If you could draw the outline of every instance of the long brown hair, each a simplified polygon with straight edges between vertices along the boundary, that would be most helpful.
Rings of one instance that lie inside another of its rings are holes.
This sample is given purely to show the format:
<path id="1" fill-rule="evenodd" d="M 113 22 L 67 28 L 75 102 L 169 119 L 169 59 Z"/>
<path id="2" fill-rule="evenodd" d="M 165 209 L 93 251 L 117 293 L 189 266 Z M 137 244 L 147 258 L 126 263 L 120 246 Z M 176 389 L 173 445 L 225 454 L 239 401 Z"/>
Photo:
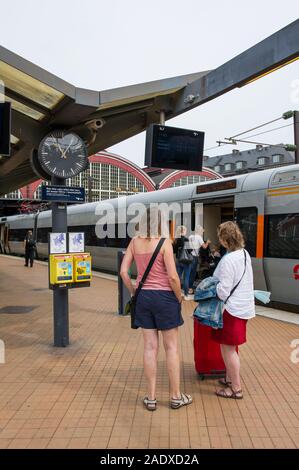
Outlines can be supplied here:
<path id="1" fill-rule="evenodd" d="M 156 207 L 148 207 L 144 213 L 140 221 L 138 229 L 140 237 L 149 238 L 147 239 L 160 237 L 162 232 L 162 217 L 161 210 Z"/>

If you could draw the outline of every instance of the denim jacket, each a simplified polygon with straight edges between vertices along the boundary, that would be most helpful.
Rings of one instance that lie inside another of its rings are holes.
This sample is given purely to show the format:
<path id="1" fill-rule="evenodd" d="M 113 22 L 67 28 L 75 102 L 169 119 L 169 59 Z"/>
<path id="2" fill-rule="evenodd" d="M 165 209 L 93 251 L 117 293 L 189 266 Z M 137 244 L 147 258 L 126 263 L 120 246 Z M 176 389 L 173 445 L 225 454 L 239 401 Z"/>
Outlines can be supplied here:
<path id="1" fill-rule="evenodd" d="M 219 329 L 223 327 L 223 316 L 222 318 L 223 303 L 217 296 L 216 286 L 220 281 L 216 278 L 212 276 L 203 280 L 197 287 L 194 296 L 194 300 L 198 302 L 198 305 L 195 309 L 193 315 L 196 318 L 203 324 L 211 327 L 215 329 Z"/>

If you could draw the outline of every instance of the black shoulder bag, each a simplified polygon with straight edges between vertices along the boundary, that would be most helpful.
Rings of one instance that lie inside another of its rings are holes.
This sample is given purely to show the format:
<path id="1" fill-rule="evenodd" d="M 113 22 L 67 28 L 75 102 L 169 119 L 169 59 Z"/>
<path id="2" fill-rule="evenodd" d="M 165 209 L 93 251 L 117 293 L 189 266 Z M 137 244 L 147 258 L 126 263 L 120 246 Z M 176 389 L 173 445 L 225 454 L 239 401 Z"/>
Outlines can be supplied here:
<path id="1" fill-rule="evenodd" d="M 140 292 L 154 263 L 155 260 L 165 240 L 165 238 L 161 238 L 158 243 L 152 256 L 147 267 L 137 288 L 134 295 L 127 303 L 125 309 L 125 313 L 131 315 L 131 329 L 135 329 L 139 328 L 135 325 L 135 314 L 136 302 L 138 295 Z"/>
<path id="2" fill-rule="evenodd" d="M 229 295 L 224 302 L 225 305 L 229 299 L 233 294 L 241 282 L 244 276 L 246 271 L 246 267 L 247 261 L 246 253 L 245 249 L 243 249 L 244 257 L 244 261 L 245 265 L 244 266 L 244 270 L 241 278 L 237 284 L 234 287 L 231 291 Z"/>
<path id="3" fill-rule="evenodd" d="M 184 246 L 179 247 L 177 253 L 177 262 L 180 264 L 191 264 L 193 260 L 193 257 L 190 249 L 185 248 L 186 240 L 184 240 L 183 245 Z"/>

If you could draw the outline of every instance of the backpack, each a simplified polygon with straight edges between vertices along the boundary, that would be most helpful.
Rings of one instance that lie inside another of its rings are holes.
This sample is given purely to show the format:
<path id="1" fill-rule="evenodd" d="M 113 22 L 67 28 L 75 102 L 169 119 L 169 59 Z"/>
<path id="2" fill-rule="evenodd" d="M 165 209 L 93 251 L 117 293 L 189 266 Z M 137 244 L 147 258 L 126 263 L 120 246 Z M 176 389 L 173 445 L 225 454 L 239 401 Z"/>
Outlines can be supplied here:
<path id="1" fill-rule="evenodd" d="M 36 244 L 35 240 L 32 238 L 28 238 L 27 240 L 27 244 L 28 248 L 35 248 Z"/>

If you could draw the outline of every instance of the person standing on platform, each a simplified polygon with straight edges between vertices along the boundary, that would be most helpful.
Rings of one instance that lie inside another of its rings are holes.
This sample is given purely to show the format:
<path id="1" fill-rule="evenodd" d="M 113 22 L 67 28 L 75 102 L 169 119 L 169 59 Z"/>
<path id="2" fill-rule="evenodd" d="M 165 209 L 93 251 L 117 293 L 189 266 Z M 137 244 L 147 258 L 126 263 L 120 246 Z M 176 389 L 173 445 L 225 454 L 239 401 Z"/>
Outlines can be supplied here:
<path id="1" fill-rule="evenodd" d="M 226 387 L 216 391 L 217 396 L 225 398 L 242 399 L 243 395 L 241 386 L 240 373 L 240 359 L 236 347 L 246 342 L 246 333 L 247 321 L 255 316 L 254 286 L 253 283 L 253 273 L 250 255 L 244 248 L 245 245 L 243 236 L 237 224 L 233 222 L 229 221 L 222 224 L 218 227 L 218 236 L 220 244 L 227 250 L 227 254 L 223 256 L 216 269 L 214 275 L 219 281 L 216 287 L 218 297 L 225 302 L 225 308 L 223 312 L 223 328 L 212 330 L 212 339 L 220 344 L 222 356 L 226 367 L 226 378 L 218 382 Z"/>
<path id="2" fill-rule="evenodd" d="M 189 281 L 189 294 L 194 294 L 194 288 L 193 288 L 196 276 L 199 259 L 200 248 L 207 249 L 211 243 L 209 239 L 207 242 L 204 242 L 203 237 L 204 230 L 202 226 L 198 225 L 195 229 L 195 234 L 189 237 L 190 248 L 192 248 L 192 252 L 193 260 L 191 264 L 191 269 Z"/>
<path id="3" fill-rule="evenodd" d="M 36 247 L 36 243 L 33 237 L 33 233 L 32 230 L 28 230 L 27 234 L 24 240 L 25 258 L 25 266 L 28 267 L 28 262 L 30 262 L 30 267 L 33 267 L 35 251 Z"/>
<path id="4" fill-rule="evenodd" d="M 173 243 L 173 251 L 176 256 L 177 260 L 176 265 L 179 278 L 182 282 L 184 294 L 184 300 L 190 300 L 188 295 L 191 269 L 192 261 L 191 251 L 192 251 L 189 247 L 189 240 L 186 236 L 187 232 L 187 228 L 183 225 L 182 226 L 178 226 L 176 232 L 176 236 Z M 189 254 L 191 260 L 184 260 L 184 262 L 180 262 L 180 256 L 185 249 Z"/>
<path id="5" fill-rule="evenodd" d="M 148 209 L 140 222 L 139 235 L 133 238 L 127 249 L 121 265 L 120 274 L 125 285 L 133 296 L 159 243 L 160 249 L 149 273 L 136 299 L 135 314 L 135 325 L 142 328 L 144 343 L 144 350 L 143 361 L 148 390 L 147 395 L 142 401 L 149 412 L 157 409 L 156 388 L 157 362 L 159 346 L 159 329 L 162 334 L 163 343 L 166 354 L 166 361 L 170 384 L 170 407 L 176 409 L 192 403 L 192 397 L 180 391 L 180 364 L 178 340 L 179 334 L 178 327 L 184 323 L 181 313 L 181 304 L 182 298 L 179 278 L 177 273 L 173 255 L 172 242 L 167 238 L 161 238 L 162 228 L 161 210 Z M 134 260 L 136 264 L 138 275 L 135 288 L 128 273 Z"/>

